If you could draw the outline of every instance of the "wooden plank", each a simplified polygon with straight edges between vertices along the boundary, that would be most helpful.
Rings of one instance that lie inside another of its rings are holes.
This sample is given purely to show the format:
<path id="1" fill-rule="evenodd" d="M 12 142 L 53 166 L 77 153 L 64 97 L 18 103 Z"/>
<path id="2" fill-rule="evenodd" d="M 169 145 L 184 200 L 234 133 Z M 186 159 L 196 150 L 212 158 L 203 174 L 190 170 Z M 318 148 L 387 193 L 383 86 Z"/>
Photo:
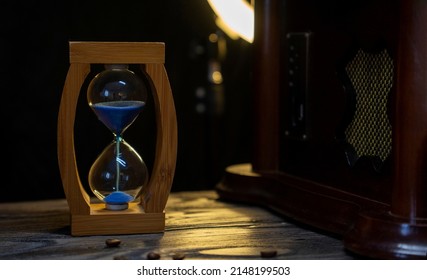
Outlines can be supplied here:
<path id="1" fill-rule="evenodd" d="M 72 64 L 69 69 L 63 90 L 58 117 L 58 128 L 57 126 L 58 142 L 57 151 L 58 155 L 58 159 L 64 191 L 67 198 L 70 201 L 71 213 L 76 214 L 89 214 L 90 210 L 89 202 L 89 198 L 84 189 L 79 177 L 74 146 L 74 124 L 77 105 L 80 89 L 90 71 L 90 64 Z"/>
<path id="2" fill-rule="evenodd" d="M 72 215 L 72 235 L 75 236 L 101 235 L 118 234 L 116 235 L 125 234 L 148 233 L 163 232 L 165 227 L 165 213 L 125 213 L 120 215 L 119 213 L 106 210 L 111 214 L 91 215 Z"/>
<path id="3" fill-rule="evenodd" d="M 146 71 L 153 84 L 153 98 L 155 103 L 157 131 L 155 160 L 148 188 L 149 192 L 148 196 L 149 200 L 144 205 L 145 211 L 149 213 L 158 212 L 162 212 L 165 208 L 174 177 L 177 154 L 178 133 L 175 107 L 172 92 L 164 65 L 158 64 L 146 64 Z"/>
<path id="4" fill-rule="evenodd" d="M 161 42 L 69 42 L 70 54 L 70 63 L 87 63 L 91 64 L 102 63 L 113 63 L 136 64 L 149 64 L 147 63 L 161 64 L 165 63 L 165 44 Z"/>
<path id="5" fill-rule="evenodd" d="M 261 259 L 260 252 L 267 249 L 277 251 L 276 259 L 352 259 L 356 257 L 346 253 L 340 240 L 299 226 L 264 209 L 243 204 L 233 204 L 218 200 L 217 194 L 213 191 L 171 193 L 166 208 L 166 229 L 164 233 L 140 234 L 113 236 L 96 236 L 74 237 L 70 236 L 70 216 L 66 200 L 54 200 L 30 202 L 8 203 L 0 204 L 0 259 L 119 259 L 146 259 L 149 252 L 158 252 L 162 259 L 172 259 L 175 254 L 184 254 L 186 259 Z M 108 248 L 105 243 L 107 238 L 117 238 L 122 241 L 118 248 Z"/>

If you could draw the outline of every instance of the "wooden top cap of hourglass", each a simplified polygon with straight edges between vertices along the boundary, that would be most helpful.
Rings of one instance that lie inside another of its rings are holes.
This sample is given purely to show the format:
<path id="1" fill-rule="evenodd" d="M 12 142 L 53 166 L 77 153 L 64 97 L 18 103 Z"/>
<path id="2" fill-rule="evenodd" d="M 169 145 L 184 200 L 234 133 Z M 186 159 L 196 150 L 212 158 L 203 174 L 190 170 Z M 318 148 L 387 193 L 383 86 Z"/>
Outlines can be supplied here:
<path id="1" fill-rule="evenodd" d="M 70 54 L 70 63 L 118 63 L 138 64 L 157 63 L 163 64 L 165 61 L 165 44 L 161 42 L 69 42 Z"/>

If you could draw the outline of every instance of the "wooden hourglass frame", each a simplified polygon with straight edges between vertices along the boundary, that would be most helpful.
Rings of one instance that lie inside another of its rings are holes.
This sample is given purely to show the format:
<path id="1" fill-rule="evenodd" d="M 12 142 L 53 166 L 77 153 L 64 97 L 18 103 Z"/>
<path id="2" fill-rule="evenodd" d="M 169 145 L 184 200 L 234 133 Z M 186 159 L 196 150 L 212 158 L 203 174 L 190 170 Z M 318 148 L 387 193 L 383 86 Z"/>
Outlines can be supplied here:
<path id="1" fill-rule="evenodd" d="M 175 108 L 171 89 L 164 65 L 165 59 L 165 44 L 160 42 L 69 42 L 70 65 L 63 90 L 58 117 L 58 159 L 62 182 L 66 198 L 70 209 L 71 219 L 71 236 L 151 233 L 162 232 L 165 228 L 165 215 L 164 211 L 171 188 L 175 170 L 177 151 L 177 124 Z M 154 102 L 157 134 L 155 157 L 148 185 L 148 195 L 141 196 L 138 201 L 130 203 L 129 208 L 121 211 L 112 211 L 104 209 L 104 204 L 98 203 L 92 203 L 90 197 L 81 183 L 76 161 L 74 141 L 74 126 L 77 104 L 81 88 L 91 69 L 91 64 L 139 64 L 149 79 Z"/>

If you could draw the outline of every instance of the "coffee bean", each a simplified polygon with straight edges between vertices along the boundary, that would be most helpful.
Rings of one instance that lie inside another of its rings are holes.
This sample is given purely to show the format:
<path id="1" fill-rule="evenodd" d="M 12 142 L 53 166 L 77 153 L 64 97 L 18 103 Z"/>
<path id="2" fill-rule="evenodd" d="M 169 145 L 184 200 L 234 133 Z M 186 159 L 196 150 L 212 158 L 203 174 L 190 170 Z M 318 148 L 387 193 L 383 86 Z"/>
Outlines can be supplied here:
<path id="1" fill-rule="evenodd" d="M 107 239 L 105 242 L 108 248 L 109 247 L 118 247 L 120 245 L 121 241 L 121 240 L 113 238 L 109 238 L 111 239 Z"/>
<path id="2" fill-rule="evenodd" d="M 159 254 L 155 252 L 149 252 L 147 255 L 147 259 L 150 260 L 156 260 L 160 259 L 160 254 Z"/>
<path id="3" fill-rule="evenodd" d="M 266 258 L 271 258 L 276 256 L 277 255 L 277 251 L 275 250 L 264 250 L 260 252 L 261 256 L 261 257 Z"/>
<path id="4" fill-rule="evenodd" d="M 185 258 L 185 254 L 181 253 L 175 253 L 174 255 L 173 253 L 172 259 L 175 260 L 183 260 Z"/>

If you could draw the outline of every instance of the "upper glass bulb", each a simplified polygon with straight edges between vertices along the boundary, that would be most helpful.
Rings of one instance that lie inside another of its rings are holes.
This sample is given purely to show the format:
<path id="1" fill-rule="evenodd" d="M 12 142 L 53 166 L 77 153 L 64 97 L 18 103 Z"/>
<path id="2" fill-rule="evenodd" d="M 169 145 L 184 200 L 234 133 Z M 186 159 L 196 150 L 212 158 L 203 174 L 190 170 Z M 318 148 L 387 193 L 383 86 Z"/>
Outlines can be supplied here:
<path id="1" fill-rule="evenodd" d="M 141 79 L 133 72 L 128 69 L 128 65 L 113 65 L 105 65 L 105 70 L 97 75 L 90 83 L 88 87 L 87 97 L 89 106 L 93 109 L 100 120 L 116 135 L 122 134 L 132 123 L 143 109 L 147 99 L 147 95 L 145 86 Z"/>

